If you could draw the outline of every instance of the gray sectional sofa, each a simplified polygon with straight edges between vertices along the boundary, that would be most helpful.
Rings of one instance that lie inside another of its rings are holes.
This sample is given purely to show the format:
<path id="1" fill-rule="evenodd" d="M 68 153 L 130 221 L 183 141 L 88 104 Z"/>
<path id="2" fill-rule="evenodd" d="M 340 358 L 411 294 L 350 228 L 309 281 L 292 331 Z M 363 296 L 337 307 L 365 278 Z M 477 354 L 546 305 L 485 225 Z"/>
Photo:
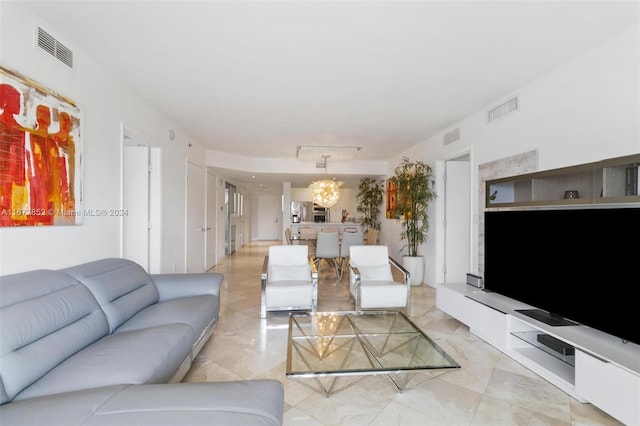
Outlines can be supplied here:
<path id="1" fill-rule="evenodd" d="M 283 385 L 277 380 L 258 380 L 206 383 L 180 383 L 198 352 L 211 335 L 218 320 L 220 302 L 219 292 L 223 277 L 220 273 L 149 275 L 136 263 L 122 259 L 104 259 L 61 270 L 37 270 L 0 277 L 0 425 L 11 425 L 247 425 L 281 425 L 283 413 Z"/>

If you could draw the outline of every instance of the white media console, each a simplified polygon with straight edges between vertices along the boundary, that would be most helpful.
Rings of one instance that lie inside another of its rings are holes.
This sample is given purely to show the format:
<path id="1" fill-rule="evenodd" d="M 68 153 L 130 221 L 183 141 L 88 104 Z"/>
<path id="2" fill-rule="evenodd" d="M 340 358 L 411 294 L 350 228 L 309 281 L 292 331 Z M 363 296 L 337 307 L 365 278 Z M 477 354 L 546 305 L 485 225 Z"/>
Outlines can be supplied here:
<path id="1" fill-rule="evenodd" d="M 585 326 L 551 326 L 516 311 L 533 307 L 495 293 L 491 293 L 463 283 L 449 284 L 437 284 L 437 307 L 468 326 L 471 332 L 581 402 L 591 403 L 627 425 L 640 425 L 640 345 L 623 342 L 618 338 Z"/>

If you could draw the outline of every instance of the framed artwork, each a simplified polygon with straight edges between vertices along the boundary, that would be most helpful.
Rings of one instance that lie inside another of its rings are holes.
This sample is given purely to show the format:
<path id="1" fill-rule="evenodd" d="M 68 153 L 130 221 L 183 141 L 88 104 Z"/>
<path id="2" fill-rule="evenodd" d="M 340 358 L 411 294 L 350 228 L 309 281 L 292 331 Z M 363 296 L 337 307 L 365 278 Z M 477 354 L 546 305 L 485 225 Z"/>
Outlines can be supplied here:
<path id="1" fill-rule="evenodd" d="M 391 180 L 387 180 L 386 185 L 386 193 L 387 197 L 386 208 L 386 218 L 396 219 L 397 213 L 397 187 L 395 183 Z"/>
<path id="2" fill-rule="evenodd" d="M 49 90 L 16 72 L 0 67 L 0 227 L 72 225 L 82 222 L 82 164 L 80 110 L 73 101 Z"/>

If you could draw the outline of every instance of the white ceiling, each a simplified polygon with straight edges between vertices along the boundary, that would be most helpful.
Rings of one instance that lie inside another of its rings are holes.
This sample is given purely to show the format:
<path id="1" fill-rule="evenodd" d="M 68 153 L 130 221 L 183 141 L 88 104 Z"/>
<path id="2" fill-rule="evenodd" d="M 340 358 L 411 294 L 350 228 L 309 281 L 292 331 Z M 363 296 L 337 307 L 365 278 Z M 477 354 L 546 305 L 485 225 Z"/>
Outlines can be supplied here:
<path id="1" fill-rule="evenodd" d="M 91 55 L 165 114 L 193 139 L 213 150 L 254 158 L 279 158 L 295 160 L 298 145 L 361 146 L 355 160 L 384 160 L 422 141 L 511 92 L 615 34 L 638 22 L 638 1 L 303 1 L 265 1 L 32 1 L 34 11 L 52 31 L 71 46 Z M 283 177 L 279 173 L 260 174 L 257 181 L 272 184 Z M 244 180 L 249 173 L 236 174 Z"/>

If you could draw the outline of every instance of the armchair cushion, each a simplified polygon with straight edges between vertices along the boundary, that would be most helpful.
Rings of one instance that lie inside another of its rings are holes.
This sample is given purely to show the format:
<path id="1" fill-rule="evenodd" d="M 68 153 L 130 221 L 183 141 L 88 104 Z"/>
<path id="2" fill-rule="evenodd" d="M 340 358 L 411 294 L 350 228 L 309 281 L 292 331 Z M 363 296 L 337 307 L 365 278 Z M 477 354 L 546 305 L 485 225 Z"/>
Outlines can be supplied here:
<path id="1" fill-rule="evenodd" d="M 297 307 L 306 305 L 310 305 L 313 294 L 313 288 L 310 284 L 310 278 L 309 280 L 303 281 L 294 280 L 269 282 L 266 289 L 266 294 L 269 307 Z"/>
<path id="2" fill-rule="evenodd" d="M 380 281 L 393 282 L 393 279 L 390 266 L 387 259 L 386 264 L 378 265 L 366 265 L 356 264 L 361 274 L 361 281 Z"/>
<path id="3" fill-rule="evenodd" d="M 305 264 L 297 265 L 269 264 L 269 272 L 268 279 L 270 283 L 274 282 L 295 280 L 300 281 L 304 281 L 308 283 L 311 278 L 311 271 L 308 264 L 306 262 Z"/>
<path id="4" fill-rule="evenodd" d="M 366 281 L 365 285 L 360 285 L 360 307 L 364 309 L 375 308 L 402 308 L 406 306 L 407 302 L 407 288 L 399 283 L 391 281 Z"/>

